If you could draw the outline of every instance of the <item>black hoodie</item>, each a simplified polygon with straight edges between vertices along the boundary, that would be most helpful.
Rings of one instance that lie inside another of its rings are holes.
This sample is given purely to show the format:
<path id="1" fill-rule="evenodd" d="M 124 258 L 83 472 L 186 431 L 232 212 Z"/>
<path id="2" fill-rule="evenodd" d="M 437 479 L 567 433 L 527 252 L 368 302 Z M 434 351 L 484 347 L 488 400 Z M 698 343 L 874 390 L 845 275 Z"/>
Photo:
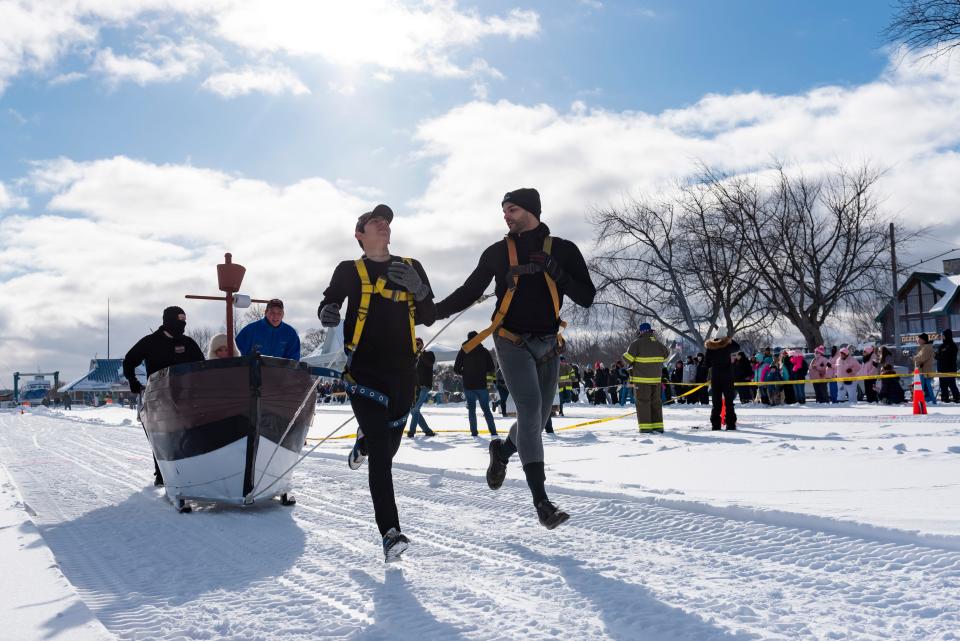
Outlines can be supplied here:
<path id="1" fill-rule="evenodd" d="M 462 376 L 463 388 L 467 390 L 481 390 L 487 388 L 487 374 L 495 373 L 495 367 L 489 351 L 481 344 L 468 353 L 461 348 L 457 355 L 454 365 L 454 372 Z"/>

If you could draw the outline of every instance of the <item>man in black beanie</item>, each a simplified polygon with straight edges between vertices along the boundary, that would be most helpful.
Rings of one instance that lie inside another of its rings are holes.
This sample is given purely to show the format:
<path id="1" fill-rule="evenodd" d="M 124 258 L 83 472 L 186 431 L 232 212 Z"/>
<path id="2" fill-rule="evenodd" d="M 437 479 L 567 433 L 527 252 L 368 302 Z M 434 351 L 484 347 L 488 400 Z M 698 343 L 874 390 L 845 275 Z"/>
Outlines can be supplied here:
<path id="1" fill-rule="evenodd" d="M 490 442 L 487 481 L 490 489 L 498 489 L 505 479 L 507 462 L 514 452 L 519 454 L 540 523 L 552 530 L 570 517 L 549 501 L 545 489 L 544 454 L 541 433 L 549 418 L 557 389 L 561 344 L 558 333 L 563 323 L 558 316 L 565 295 L 582 307 L 589 307 L 594 302 L 595 290 L 582 254 L 573 242 L 550 236 L 550 230 L 540 222 L 541 211 L 540 194 L 533 188 L 521 188 L 507 193 L 502 200 L 502 210 L 509 234 L 483 251 L 476 268 L 463 285 L 436 306 L 438 319 L 446 318 L 467 308 L 480 298 L 491 280 L 495 280 L 497 306 L 491 326 L 463 345 L 464 352 L 472 351 L 488 336 L 492 334 L 505 384 L 517 407 L 517 419 L 505 440 L 494 439 Z"/>
<path id="2" fill-rule="evenodd" d="M 184 310 L 176 305 L 165 309 L 163 313 L 163 323 L 156 331 L 142 338 L 128 351 L 123 360 L 123 373 L 129 384 L 131 393 L 139 394 L 145 389 L 137 378 L 135 372 L 137 366 L 144 362 L 148 378 L 155 372 L 172 365 L 205 360 L 202 350 L 192 338 L 185 336 L 186 316 Z M 155 472 L 155 486 L 164 485 L 162 476 L 154 456 Z"/>

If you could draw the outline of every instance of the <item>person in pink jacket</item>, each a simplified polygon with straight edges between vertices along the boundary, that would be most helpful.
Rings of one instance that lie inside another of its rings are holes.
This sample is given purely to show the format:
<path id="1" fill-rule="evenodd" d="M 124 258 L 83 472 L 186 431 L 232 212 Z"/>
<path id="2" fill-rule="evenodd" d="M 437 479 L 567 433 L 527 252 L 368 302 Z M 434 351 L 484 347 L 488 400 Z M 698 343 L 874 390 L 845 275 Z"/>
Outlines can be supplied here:
<path id="1" fill-rule="evenodd" d="M 864 346 L 862 358 L 863 363 L 860 369 L 860 376 L 871 376 L 878 375 L 880 371 L 880 365 L 879 356 L 872 345 Z M 878 403 L 877 392 L 875 387 L 876 379 L 867 379 L 863 381 L 865 397 L 868 403 Z"/>
<path id="2" fill-rule="evenodd" d="M 819 380 L 832 378 L 831 372 L 832 368 L 830 361 L 825 355 L 825 347 L 822 344 L 814 349 L 815 356 L 809 367 L 809 380 Z M 828 389 L 828 384 L 824 382 L 822 383 L 813 383 L 815 395 L 815 399 L 817 403 L 829 403 L 830 399 Z"/>
<path id="3" fill-rule="evenodd" d="M 860 371 L 861 365 L 857 359 L 850 355 L 850 350 L 848 346 L 844 346 L 839 351 L 835 364 L 836 377 L 839 378 L 858 376 Z M 840 392 L 838 395 L 838 400 L 848 402 L 852 404 L 856 403 L 857 399 L 857 381 L 838 381 L 840 384 Z"/>

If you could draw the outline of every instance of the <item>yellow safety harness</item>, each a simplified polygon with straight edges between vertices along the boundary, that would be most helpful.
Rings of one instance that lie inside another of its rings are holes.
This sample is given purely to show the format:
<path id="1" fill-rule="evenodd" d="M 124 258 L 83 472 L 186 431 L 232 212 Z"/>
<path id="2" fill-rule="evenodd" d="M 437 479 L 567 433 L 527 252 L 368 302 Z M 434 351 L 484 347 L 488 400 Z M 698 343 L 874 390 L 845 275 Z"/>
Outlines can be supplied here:
<path id="1" fill-rule="evenodd" d="M 538 270 L 534 264 L 519 265 L 518 261 L 516 243 L 509 235 L 505 237 L 507 247 L 509 264 L 508 279 L 508 287 L 490 326 L 480 332 L 472 339 L 463 345 L 462 349 L 468 353 L 494 332 L 498 335 L 518 345 L 524 343 L 521 337 L 505 329 L 502 325 L 518 286 L 520 274 L 534 274 Z M 555 282 L 544 270 L 543 272 L 552 300 L 556 318 L 559 322 L 560 331 L 567 326 L 566 322 L 560 319 L 560 298 Z M 547 236 L 544 240 L 542 251 L 547 255 L 551 253 L 553 237 Z M 557 335 L 558 344 L 557 353 L 562 351 L 564 341 L 559 331 Z"/>
<path id="2" fill-rule="evenodd" d="M 382 276 L 377 279 L 376 283 L 371 283 L 366 267 L 362 258 L 355 261 L 355 265 L 361 282 L 361 297 L 352 339 L 346 348 L 351 355 L 356 349 L 361 339 L 371 300 L 371 295 L 376 294 L 395 302 L 407 302 L 409 310 L 409 322 L 412 350 L 416 354 L 415 317 L 415 307 L 413 294 L 401 289 L 388 289 L 386 285 L 387 281 Z M 412 266 L 412 258 L 402 258 L 403 262 Z"/>

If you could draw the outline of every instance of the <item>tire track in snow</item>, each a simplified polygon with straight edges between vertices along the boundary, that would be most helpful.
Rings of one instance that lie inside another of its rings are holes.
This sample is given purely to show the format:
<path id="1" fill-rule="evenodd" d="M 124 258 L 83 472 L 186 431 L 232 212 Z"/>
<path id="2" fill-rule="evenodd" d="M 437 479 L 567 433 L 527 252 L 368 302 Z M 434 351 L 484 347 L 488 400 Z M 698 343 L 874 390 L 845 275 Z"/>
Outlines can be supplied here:
<path id="1" fill-rule="evenodd" d="M 740 638 L 949 639 L 960 626 L 960 554 L 922 546 L 889 543 L 711 515 L 627 499 L 596 499 L 554 491 L 551 495 L 574 516 L 568 524 L 551 533 L 539 528 L 525 488 L 510 484 L 495 493 L 476 480 L 443 478 L 438 485 L 427 473 L 396 470 L 398 501 L 404 526 L 414 542 L 401 570 L 382 566 L 364 473 L 351 472 L 342 461 L 309 456 L 294 477 L 300 503 L 292 512 L 273 503 L 247 509 L 200 507 L 194 515 L 179 515 L 148 485 L 149 470 L 117 463 L 120 450 L 148 452 L 144 438 L 134 430 L 88 424 L 65 440 L 62 421 L 28 421 L 0 432 L 0 455 L 31 505 L 37 505 L 39 525 L 66 574 L 98 617 L 120 638 L 199 638 L 254 639 L 287 638 L 534 639 L 538 638 L 687 639 Z M 39 434 L 45 455 L 39 457 L 32 439 Z"/>

